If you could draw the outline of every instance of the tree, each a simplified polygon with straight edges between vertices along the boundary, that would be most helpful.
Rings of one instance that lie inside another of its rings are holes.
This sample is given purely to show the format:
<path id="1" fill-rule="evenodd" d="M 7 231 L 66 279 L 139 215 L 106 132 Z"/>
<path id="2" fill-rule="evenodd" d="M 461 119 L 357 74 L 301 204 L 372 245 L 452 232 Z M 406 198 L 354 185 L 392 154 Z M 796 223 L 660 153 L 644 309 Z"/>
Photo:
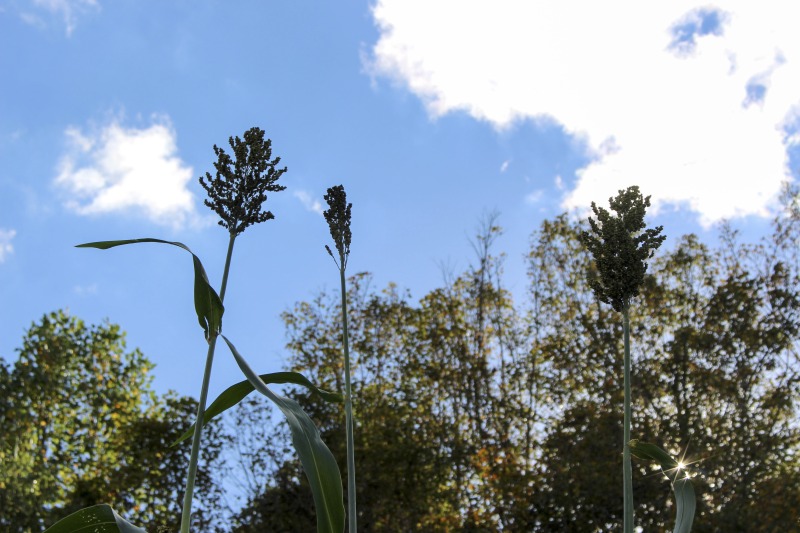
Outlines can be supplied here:
<path id="1" fill-rule="evenodd" d="M 378 293 L 370 289 L 370 276 L 362 274 L 351 277 L 347 296 L 353 352 L 357 355 L 353 365 L 353 398 L 359 415 L 356 436 L 356 464 L 363 473 L 358 480 L 360 531 L 438 531 L 495 529 L 501 521 L 510 519 L 515 494 L 494 482 L 506 470 L 518 480 L 516 459 L 505 418 L 507 408 L 499 398 L 509 399 L 496 381 L 500 364 L 489 359 L 501 345 L 507 350 L 513 344 L 511 328 L 503 326 L 502 339 L 494 328 L 514 322 L 514 309 L 506 292 L 492 285 L 499 276 L 499 263 L 487 251 L 500 229 L 490 221 L 483 225 L 475 251 L 482 252 L 477 265 L 443 289 L 430 292 L 414 307 L 407 296 L 392 286 Z M 338 336 L 339 303 L 331 295 L 321 294 L 311 302 L 302 302 L 285 314 L 293 367 L 326 389 L 342 390 L 342 368 Z M 295 501 L 304 487 L 290 461 L 277 469 L 276 480 L 248 511 L 253 530 L 303 531 L 303 524 L 287 530 L 277 511 L 282 502 Z M 344 443 L 339 406 L 316 402 L 312 397 L 301 394 L 298 398 L 320 428 L 340 464 L 344 464 Z M 504 494 L 494 502 L 496 492 Z"/>
<path id="2" fill-rule="evenodd" d="M 726 231 L 720 248 L 711 250 L 692 235 L 679 240 L 674 249 L 657 257 L 643 286 L 635 314 L 634 386 L 635 409 L 634 434 L 686 454 L 687 461 L 692 461 L 700 496 L 694 531 L 768 531 L 792 529 L 796 523 L 797 482 L 778 500 L 764 507 L 762 494 L 772 491 L 776 479 L 796 480 L 799 473 L 796 457 L 798 431 L 792 424 L 798 383 L 795 348 L 798 338 L 798 264 L 787 259 L 772 239 L 757 245 L 741 245 L 733 232 Z M 619 457 L 602 451 L 612 427 L 600 421 L 619 404 L 621 391 L 612 374 L 620 363 L 611 356 L 619 332 L 574 275 L 586 266 L 563 273 L 553 285 L 538 283 L 534 290 L 543 302 L 553 302 L 544 324 L 536 324 L 542 334 L 538 350 L 545 354 L 545 374 L 563 414 L 550 419 L 541 467 L 544 483 L 537 499 L 537 515 L 546 519 L 554 531 L 583 530 L 611 506 L 600 487 L 620 485 L 614 473 Z M 638 523 L 646 530 L 667 529 L 672 511 L 658 477 L 640 466 L 633 483 L 640 500 L 636 509 Z M 559 251 L 571 249 L 581 229 L 563 218 L 555 225 L 545 224 L 530 257 L 532 262 L 558 255 Z M 580 492 L 553 489 L 555 483 L 562 487 L 580 487 Z M 559 330 L 558 323 L 569 324 L 570 331 Z M 617 523 L 619 517 L 613 513 L 605 519 Z"/>
<path id="3" fill-rule="evenodd" d="M 180 435 L 185 418 L 194 406 L 194 400 L 170 395 L 159 399 L 150 388 L 152 364 L 138 350 L 126 351 L 123 331 L 115 325 L 86 326 L 82 321 L 58 310 L 45 316 L 26 332 L 17 361 L 10 367 L 0 363 L 0 420 L 3 430 L 0 440 L 0 527 L 9 532 L 38 532 L 79 508 L 105 502 L 152 528 L 173 526 L 178 515 L 187 451 L 168 445 Z M 208 504 L 212 504 L 219 493 L 207 469 L 203 481 Z M 218 518 L 208 510 L 196 523 L 213 527 Z M 219 445 L 208 447 L 205 459 L 209 466 L 217 461 Z"/>
<path id="4" fill-rule="evenodd" d="M 347 296 L 353 347 L 353 396 L 357 414 L 356 438 L 360 531 L 605 531 L 620 523 L 623 510 L 617 487 L 622 486 L 620 443 L 624 431 L 618 414 L 622 401 L 622 325 L 592 291 L 586 275 L 596 267 L 579 239 L 583 228 L 565 215 L 545 222 L 532 237 L 528 258 L 530 287 L 525 304 L 516 303 L 502 285 L 502 260 L 488 251 L 499 230 L 493 220 L 478 230 L 476 263 L 416 301 L 393 285 L 377 292 L 366 273 L 351 277 Z M 689 234 L 653 258 L 631 313 L 635 342 L 632 354 L 633 435 L 685 456 L 699 496 L 694 531 L 792 531 L 800 518 L 800 434 L 796 413 L 800 382 L 797 346 L 800 339 L 800 211 L 776 218 L 774 234 L 758 244 L 743 244 L 733 231 L 724 231 L 720 246 L 712 247 Z M 328 390 L 343 390 L 338 323 L 340 310 L 336 295 L 322 293 L 284 313 L 292 366 Z M 243 523 L 241 531 L 303 531 L 311 509 L 301 472 L 295 462 L 276 462 L 268 488 L 243 511 L 254 526 Z M 647 531 L 671 530 L 675 511 L 663 474 L 636 460 L 632 465 L 637 524 Z M 340 407 L 320 402 L 305 393 L 295 395 L 320 428 L 342 468 L 345 448 Z M 282 522 L 281 512 L 297 515 L 298 522 Z"/>

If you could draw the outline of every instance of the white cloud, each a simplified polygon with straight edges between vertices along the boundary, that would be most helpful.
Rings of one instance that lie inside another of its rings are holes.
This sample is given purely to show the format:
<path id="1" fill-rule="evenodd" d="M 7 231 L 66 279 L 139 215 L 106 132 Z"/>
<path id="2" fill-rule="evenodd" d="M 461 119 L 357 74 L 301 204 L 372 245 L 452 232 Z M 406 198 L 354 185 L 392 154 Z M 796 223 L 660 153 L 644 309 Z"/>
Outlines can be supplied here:
<path id="1" fill-rule="evenodd" d="M 691 208 L 705 225 L 726 218 L 750 215 L 766 216 L 783 180 L 791 176 L 786 152 L 800 123 L 800 46 L 796 21 L 800 19 L 800 4 L 778 1 L 720 1 L 709 4 L 686 0 L 663 2 L 597 2 L 505 0 L 501 2 L 486 0 L 377 0 L 372 13 L 381 33 L 366 67 L 375 76 L 386 76 L 418 95 L 434 118 L 459 109 L 502 130 L 521 120 L 551 117 L 587 146 L 594 161 L 578 171 L 577 182 L 564 194 L 563 207 L 587 207 L 592 200 L 602 201 L 632 183 L 653 196 L 655 208 L 669 204 Z"/>
<path id="2" fill-rule="evenodd" d="M 294 191 L 294 196 L 300 200 L 306 210 L 322 215 L 323 213 L 323 207 L 320 201 L 313 198 L 308 192 L 301 190 Z"/>
<path id="3" fill-rule="evenodd" d="M 11 240 L 16 236 L 16 231 L 12 229 L 6 229 L 0 228 L 0 263 L 3 263 L 9 255 L 13 253 L 14 249 Z"/>
<path id="4" fill-rule="evenodd" d="M 88 285 L 77 285 L 73 287 L 73 292 L 77 295 L 82 297 L 97 294 L 98 290 L 98 286 L 96 282 Z"/>
<path id="5" fill-rule="evenodd" d="M 69 38 L 77 26 L 78 18 L 91 10 L 98 10 L 100 6 L 97 0 L 31 0 L 32 7 L 40 12 L 44 11 L 53 16 L 60 18 L 63 22 L 66 34 Z M 46 26 L 45 21 L 38 14 L 33 12 L 23 11 L 19 14 L 23 21 L 40 29 Z"/>
<path id="6" fill-rule="evenodd" d="M 502 163 L 500 168 L 500 172 L 503 173 L 507 170 L 510 163 L 510 160 L 507 160 Z"/>
<path id="7" fill-rule="evenodd" d="M 526 203 L 533 205 L 538 203 L 542 199 L 544 194 L 544 190 L 538 189 L 528 194 L 525 198 Z"/>
<path id="8" fill-rule="evenodd" d="M 176 134 L 167 119 L 156 119 L 148 128 L 123 128 L 116 120 L 92 133 L 85 133 L 72 126 L 65 131 L 68 149 L 61 159 L 56 183 L 69 193 L 66 206 L 80 215 L 90 215 L 133 211 L 158 224 L 179 228 L 188 224 L 200 224 L 195 208 L 195 198 L 186 186 L 194 175 L 192 167 L 186 165 L 177 155 Z"/>

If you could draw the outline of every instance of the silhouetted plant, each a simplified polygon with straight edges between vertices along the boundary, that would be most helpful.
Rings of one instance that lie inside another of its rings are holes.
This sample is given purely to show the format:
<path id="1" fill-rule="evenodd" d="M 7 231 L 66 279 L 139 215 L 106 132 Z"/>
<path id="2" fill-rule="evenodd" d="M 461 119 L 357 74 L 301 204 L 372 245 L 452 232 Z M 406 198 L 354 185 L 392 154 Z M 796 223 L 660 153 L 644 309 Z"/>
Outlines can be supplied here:
<path id="1" fill-rule="evenodd" d="M 348 331 L 346 287 L 345 271 L 350 251 L 351 235 L 350 225 L 352 204 L 347 203 L 345 190 L 341 184 L 328 189 L 324 197 L 330 208 L 323 213 L 327 222 L 339 256 L 338 262 L 330 249 L 326 244 L 325 248 L 336 264 L 340 272 L 342 307 L 343 342 L 345 369 L 345 398 L 347 453 L 348 483 L 348 521 L 350 533 L 356 533 L 357 527 L 356 487 L 355 470 L 352 397 Z"/>
<path id="2" fill-rule="evenodd" d="M 667 237 L 661 235 L 662 226 L 647 230 L 644 220 L 646 208 L 650 206 L 650 197 L 643 198 L 637 186 L 632 186 L 625 190 L 620 190 L 616 198 L 609 198 L 609 203 L 614 215 L 592 202 L 591 206 L 597 220 L 589 217 L 590 230 L 582 233 L 581 240 L 593 256 L 599 277 L 589 277 L 589 284 L 600 301 L 611 305 L 614 310 L 623 313 L 624 356 L 624 404 L 623 455 L 624 533 L 633 533 L 634 527 L 631 451 L 633 446 L 639 458 L 657 461 L 662 467 L 677 472 L 672 480 L 678 504 L 678 515 L 675 531 L 689 531 L 694 513 L 694 491 L 685 474 L 681 477 L 681 468 L 677 468 L 678 463 L 665 452 L 653 445 L 631 440 L 631 383 L 630 326 L 629 311 L 632 299 L 638 295 L 648 266 L 647 262 Z"/>
<path id="3" fill-rule="evenodd" d="M 292 440 L 310 484 L 317 513 L 318 532 L 339 533 L 344 527 L 345 520 L 340 473 L 333 455 L 320 438 L 319 431 L 308 416 L 295 401 L 275 394 L 267 387 L 266 383 L 294 383 L 305 387 L 328 401 L 341 402 L 340 395 L 320 390 L 300 374 L 292 372 L 256 375 L 230 341 L 221 333 L 224 300 L 235 238 L 248 227 L 274 218 L 272 212 L 262 210 L 268 192 L 278 192 L 286 188 L 276 183 L 287 169 L 276 168 L 281 158 L 272 159 L 271 140 L 264 140 L 264 130 L 253 128 L 244 133 L 244 139 L 230 137 L 229 143 L 233 151 L 233 158 L 215 144 L 214 150 L 217 157 L 215 178 L 208 173 L 198 181 L 210 196 L 204 203 L 220 216 L 219 224 L 229 231 L 229 241 L 219 295 L 210 284 L 200 259 L 184 244 L 152 238 L 87 243 L 78 246 L 107 249 L 122 245 L 146 242 L 168 244 L 179 247 L 192 254 L 194 269 L 194 301 L 196 313 L 209 345 L 195 424 L 174 445 L 193 436 L 181 522 L 181 533 L 189 533 L 192 502 L 203 425 L 213 417 L 233 406 L 254 390 L 258 390 L 276 404 L 286 417 L 292 434 Z M 217 336 L 222 337 L 247 379 L 228 388 L 205 410 L 207 395 Z M 75 524 L 93 521 L 114 521 L 118 531 L 143 531 L 124 521 L 107 504 L 78 511 L 53 526 L 47 533 L 67 533 Z"/>

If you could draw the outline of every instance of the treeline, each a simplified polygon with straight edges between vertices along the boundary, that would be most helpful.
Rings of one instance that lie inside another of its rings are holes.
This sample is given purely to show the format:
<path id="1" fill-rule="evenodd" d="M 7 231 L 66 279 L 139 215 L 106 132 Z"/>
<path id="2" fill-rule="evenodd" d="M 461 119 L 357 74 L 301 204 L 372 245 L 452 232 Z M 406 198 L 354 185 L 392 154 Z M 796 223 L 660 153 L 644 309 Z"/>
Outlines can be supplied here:
<path id="1" fill-rule="evenodd" d="M 352 350 L 359 529 L 372 532 L 520 531 L 587 532 L 617 530 L 622 514 L 622 334 L 619 316 L 596 300 L 588 284 L 593 262 L 579 241 L 580 226 L 564 216 L 543 223 L 533 235 L 527 257 L 529 288 L 520 302 L 503 286 L 503 260 L 492 247 L 501 230 L 489 216 L 474 239 L 475 263 L 417 301 L 395 286 L 373 289 L 368 273 L 351 277 L 348 298 Z M 685 235 L 651 261 L 644 287 L 633 309 L 633 436 L 685 455 L 698 495 L 694 532 L 795 531 L 800 523 L 800 429 L 797 408 L 800 380 L 797 345 L 800 335 L 800 219 L 789 194 L 770 236 L 757 244 L 743 243 L 732 229 L 725 229 L 716 248 Z M 167 448 L 182 431 L 195 402 L 186 398 L 155 396 L 149 388 L 149 362 L 137 351 L 126 353 L 117 326 L 88 327 L 58 312 L 31 327 L 14 366 L 0 365 L 0 463 L 0 530 L 34 532 L 71 510 L 102 501 L 149 527 L 176 530 L 189 447 Z M 207 428 L 196 531 L 307 532 L 316 530 L 311 494 L 299 465 L 287 448 L 287 429 L 272 426 L 270 408 L 254 400 L 238 407 L 224 420 Z M 324 292 L 284 313 L 291 366 L 325 389 L 343 391 L 339 294 Z M 668 482 L 661 473 L 640 462 L 633 471 L 637 522 L 646 532 L 670 530 L 674 515 Z M 343 408 L 297 392 L 295 396 L 314 419 L 346 475 Z M 239 480 L 245 506 L 231 510 L 223 495 L 222 478 Z"/>
<path id="2" fill-rule="evenodd" d="M 137 350 L 126 351 L 124 334 L 116 324 L 90 326 L 60 310 L 46 315 L 28 330 L 13 366 L 0 359 L 0 531 L 7 533 L 39 533 L 62 518 L 82 508 L 101 503 L 112 503 L 125 516 L 132 516 L 150 532 L 177 531 L 180 525 L 181 504 L 189 455 L 188 447 L 169 447 L 183 433 L 196 410 L 197 400 L 172 394 L 157 397 L 151 387 L 153 364 Z M 221 452 L 229 443 L 229 436 L 220 430 L 219 423 L 208 426 L 199 477 L 200 496 L 193 522 L 193 531 L 212 531 L 226 522 L 222 513 L 222 488 L 219 482 L 223 466 Z"/>

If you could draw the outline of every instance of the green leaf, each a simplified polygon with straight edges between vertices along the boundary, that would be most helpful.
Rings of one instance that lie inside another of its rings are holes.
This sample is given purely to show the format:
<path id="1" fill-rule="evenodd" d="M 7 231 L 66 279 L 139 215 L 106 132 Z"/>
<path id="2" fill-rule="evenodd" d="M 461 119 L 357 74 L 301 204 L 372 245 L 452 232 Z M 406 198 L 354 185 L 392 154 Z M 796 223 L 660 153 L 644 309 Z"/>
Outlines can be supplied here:
<path id="1" fill-rule="evenodd" d="M 673 490 L 675 495 L 677 511 L 675 528 L 672 533 L 688 533 L 691 531 L 696 505 L 696 495 L 692 484 L 688 476 L 675 481 L 673 484 Z"/>
<path id="2" fill-rule="evenodd" d="M 345 515 L 341 475 L 333 455 L 321 439 L 319 431 L 310 418 L 296 401 L 274 394 L 251 368 L 229 340 L 225 336 L 221 335 L 227 344 L 240 368 L 253 386 L 277 405 L 286 417 L 290 427 L 293 444 L 299 456 L 311 488 L 317 515 L 317 533 L 343 533 L 345 525 Z"/>
<path id="3" fill-rule="evenodd" d="M 250 381 L 245 380 L 230 387 L 220 394 L 205 411 L 203 426 L 216 416 L 233 407 L 254 390 L 254 385 Z M 278 372 L 259 375 L 259 378 L 266 384 L 283 384 L 290 383 L 303 386 L 326 401 L 334 403 L 343 403 L 343 398 L 341 394 L 326 391 L 318 388 L 300 373 L 292 372 Z M 174 446 L 193 436 L 195 424 L 192 424 L 190 428 L 177 440 L 170 446 Z"/>
<path id="4" fill-rule="evenodd" d="M 657 446 L 649 443 L 642 442 L 637 439 L 634 439 L 629 442 L 629 447 L 632 455 L 640 459 L 647 460 L 651 460 L 657 462 L 664 471 L 670 471 L 678 468 L 678 462 L 670 455 L 665 451 Z"/>
<path id="5" fill-rule="evenodd" d="M 146 533 L 145 529 L 134 526 L 122 518 L 107 504 L 100 504 L 80 510 L 66 517 L 47 529 L 44 533 Z"/>
<path id="6" fill-rule="evenodd" d="M 672 533 L 690 533 L 696 507 L 696 497 L 694 489 L 689 477 L 679 466 L 679 462 L 661 448 L 652 444 L 641 442 L 637 439 L 633 439 L 628 444 L 632 455 L 640 459 L 656 461 L 664 472 L 675 473 L 671 480 L 676 502 L 676 522 Z"/>
<path id="7" fill-rule="evenodd" d="M 179 247 L 192 254 L 194 269 L 194 303 L 199 322 L 205 333 L 207 340 L 211 334 L 217 335 L 221 330 L 221 320 L 224 312 L 224 308 L 219 296 L 210 284 L 203 266 L 200 260 L 188 247 L 181 243 L 151 238 L 94 242 L 77 245 L 78 248 L 95 248 L 104 250 L 123 245 L 139 243 L 162 243 Z"/>

